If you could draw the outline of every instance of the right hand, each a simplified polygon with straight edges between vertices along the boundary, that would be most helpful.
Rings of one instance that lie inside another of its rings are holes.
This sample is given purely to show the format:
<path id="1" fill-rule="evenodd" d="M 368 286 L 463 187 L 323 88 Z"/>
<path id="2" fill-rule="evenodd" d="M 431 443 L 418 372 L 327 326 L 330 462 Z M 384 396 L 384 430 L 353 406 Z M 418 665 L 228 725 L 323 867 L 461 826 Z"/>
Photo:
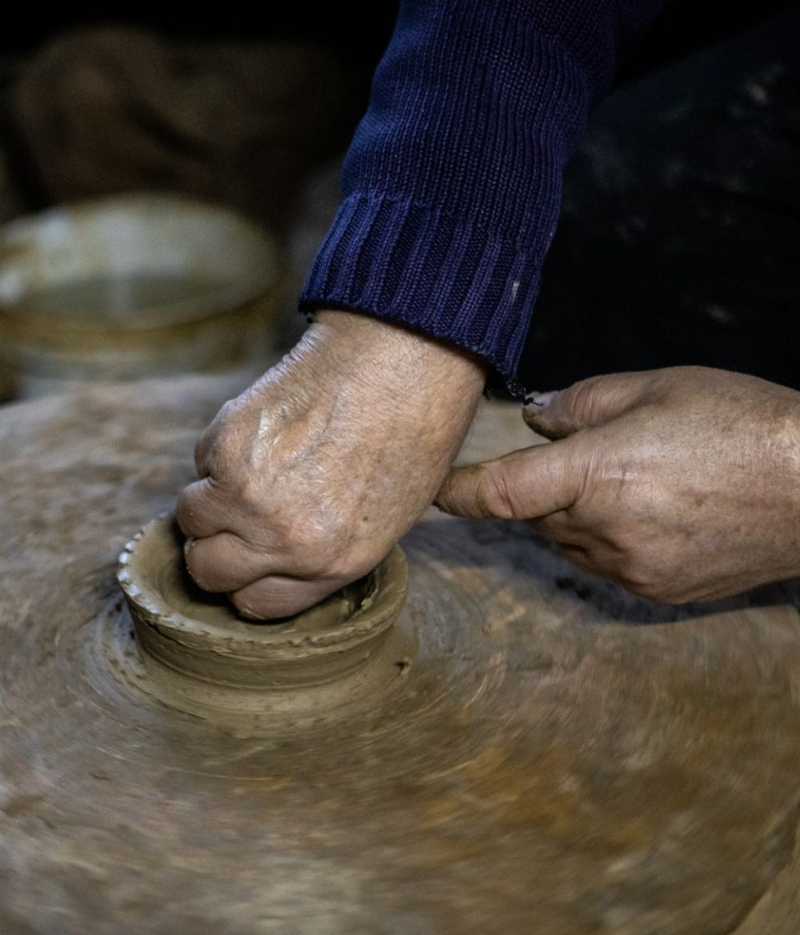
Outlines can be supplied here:
<path id="1" fill-rule="evenodd" d="M 513 452 L 495 460 L 452 471 L 436 500 L 447 513 L 470 517 L 491 516 L 529 521 L 538 532 L 552 539 L 578 567 L 618 582 L 634 593 L 654 601 L 676 603 L 717 599 L 800 573 L 800 392 L 752 376 L 702 367 L 679 367 L 593 377 L 560 392 L 538 395 L 524 411 L 530 428 L 557 441 Z"/>
<path id="2" fill-rule="evenodd" d="M 485 365 L 472 355 L 416 332 L 357 313 L 322 310 L 293 351 L 238 398 L 225 405 L 197 444 L 196 461 L 200 479 L 185 490 L 178 503 L 177 520 L 189 540 L 187 551 L 189 572 L 200 587 L 211 592 L 227 592 L 243 616 L 265 619 L 283 617 L 305 609 L 374 568 L 432 502 L 471 423 L 485 381 Z"/>

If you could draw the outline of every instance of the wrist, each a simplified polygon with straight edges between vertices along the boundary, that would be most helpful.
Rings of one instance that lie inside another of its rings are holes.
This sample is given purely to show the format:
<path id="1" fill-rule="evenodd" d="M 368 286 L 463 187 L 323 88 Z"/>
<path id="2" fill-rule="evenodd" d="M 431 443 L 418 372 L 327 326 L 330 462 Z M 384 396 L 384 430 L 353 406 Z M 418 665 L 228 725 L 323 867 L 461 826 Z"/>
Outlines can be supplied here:
<path id="1" fill-rule="evenodd" d="M 355 368 L 356 376 L 365 375 L 371 370 L 377 370 L 386 382 L 401 382 L 405 392 L 412 392 L 415 387 L 409 384 L 409 379 L 436 379 L 438 392 L 452 390 L 480 397 L 489 367 L 483 359 L 471 352 L 433 337 L 423 332 L 361 312 L 333 309 L 319 309 L 310 328 L 314 342 L 320 344 L 326 357 L 338 365 Z"/>

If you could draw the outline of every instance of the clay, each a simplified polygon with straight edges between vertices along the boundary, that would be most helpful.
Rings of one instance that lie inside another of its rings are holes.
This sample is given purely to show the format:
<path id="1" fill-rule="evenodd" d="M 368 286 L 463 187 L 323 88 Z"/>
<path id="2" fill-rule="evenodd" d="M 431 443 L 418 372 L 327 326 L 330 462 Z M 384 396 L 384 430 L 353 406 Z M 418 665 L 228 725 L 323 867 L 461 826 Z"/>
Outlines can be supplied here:
<path id="1" fill-rule="evenodd" d="M 223 401 L 239 390 L 228 381 L 182 380 L 83 393 L 5 408 L 0 414 L 0 820 L 0 931 L 14 935 L 170 935 L 185 931 L 197 935 L 411 935 L 793 935 L 800 927 L 796 833 L 800 800 L 800 622 L 796 581 L 711 606 L 658 608 L 575 570 L 536 539 L 525 525 L 453 520 L 431 511 L 402 542 L 409 566 L 408 597 L 364 686 L 358 683 L 348 704 L 300 703 L 326 687 L 275 692 L 279 710 L 207 710 L 157 684 L 138 645 L 116 577 L 116 559 L 130 536 L 153 516 L 169 509 L 192 473 L 191 452 L 197 435 Z M 530 441 L 517 407 L 488 409 L 471 437 L 465 459 L 492 454 Z"/>
<path id="2" fill-rule="evenodd" d="M 241 618 L 224 595 L 211 595 L 195 586 L 185 568 L 183 537 L 171 515 L 149 523 L 122 551 L 118 575 L 132 615 L 140 649 L 159 668 L 151 669 L 153 676 L 169 686 L 180 676 L 185 695 L 194 690 L 205 706 L 218 700 L 223 707 L 230 703 L 269 710 L 277 704 L 274 695 L 263 697 L 264 691 L 307 689 L 337 681 L 339 692 L 349 696 L 355 686 L 348 677 L 376 659 L 403 604 L 407 587 L 407 569 L 402 550 L 396 547 L 376 569 L 309 610 L 282 622 L 254 623 Z"/>

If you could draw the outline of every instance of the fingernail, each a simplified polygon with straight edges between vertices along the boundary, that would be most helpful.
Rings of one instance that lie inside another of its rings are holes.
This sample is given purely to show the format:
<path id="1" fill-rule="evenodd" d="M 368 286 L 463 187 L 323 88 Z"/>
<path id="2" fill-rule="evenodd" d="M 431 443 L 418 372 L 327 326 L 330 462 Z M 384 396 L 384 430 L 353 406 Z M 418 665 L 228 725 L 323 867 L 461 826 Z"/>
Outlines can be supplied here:
<path id="1" fill-rule="evenodd" d="M 524 399 L 523 404 L 526 407 L 533 406 L 539 408 L 545 408 L 549 406 L 556 394 L 556 390 L 551 392 L 531 394 Z"/>

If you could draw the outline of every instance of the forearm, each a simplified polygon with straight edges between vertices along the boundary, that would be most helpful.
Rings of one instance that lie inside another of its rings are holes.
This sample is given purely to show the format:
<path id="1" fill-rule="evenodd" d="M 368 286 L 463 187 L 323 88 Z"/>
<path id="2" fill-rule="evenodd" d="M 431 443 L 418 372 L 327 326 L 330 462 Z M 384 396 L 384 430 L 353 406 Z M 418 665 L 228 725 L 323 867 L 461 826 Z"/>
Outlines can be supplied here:
<path id="1" fill-rule="evenodd" d="M 560 203 L 561 169 L 581 136 L 591 104 L 609 84 L 621 48 L 653 13 L 656 3 L 618 4 L 592 0 L 554 5 L 544 0 L 508 0 L 504 2 L 404 0 L 393 39 L 376 73 L 370 107 L 356 134 L 344 166 L 342 206 L 304 286 L 301 303 L 305 309 L 327 305 L 357 309 L 418 328 L 478 354 L 505 377 L 513 377 L 538 291 L 542 264 L 555 230 Z"/>

